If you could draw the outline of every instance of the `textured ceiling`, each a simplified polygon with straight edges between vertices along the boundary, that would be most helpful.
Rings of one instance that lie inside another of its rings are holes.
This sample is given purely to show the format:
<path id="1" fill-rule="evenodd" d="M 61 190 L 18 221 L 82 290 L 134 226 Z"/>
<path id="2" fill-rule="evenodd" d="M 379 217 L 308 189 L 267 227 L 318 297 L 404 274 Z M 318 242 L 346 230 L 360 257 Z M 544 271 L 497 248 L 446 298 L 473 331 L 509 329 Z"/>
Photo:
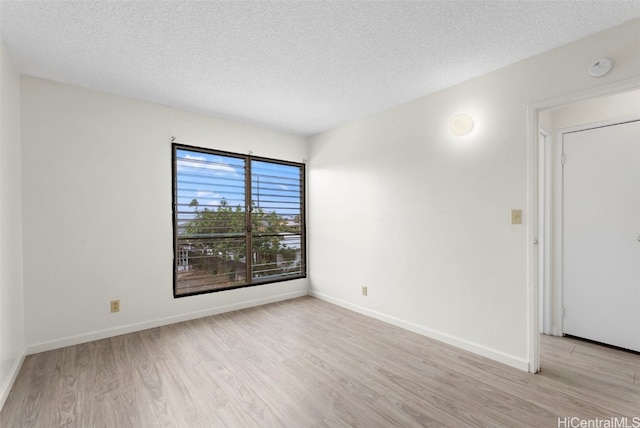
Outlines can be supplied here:
<path id="1" fill-rule="evenodd" d="M 138 1 L 1 1 L 0 32 L 18 68 L 26 74 L 265 126 L 303 135 L 320 132 L 483 74 L 640 16 L 640 1 L 498 1 L 459 0 L 410 2 L 374 2 L 256 1 L 252 2 Z"/>

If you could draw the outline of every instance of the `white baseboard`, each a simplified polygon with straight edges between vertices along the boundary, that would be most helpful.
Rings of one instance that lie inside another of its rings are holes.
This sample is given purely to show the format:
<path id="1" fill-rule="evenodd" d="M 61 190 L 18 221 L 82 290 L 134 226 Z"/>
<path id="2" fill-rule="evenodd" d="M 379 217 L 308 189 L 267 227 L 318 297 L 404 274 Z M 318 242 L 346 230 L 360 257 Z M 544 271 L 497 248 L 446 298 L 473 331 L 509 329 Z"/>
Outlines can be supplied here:
<path id="1" fill-rule="evenodd" d="M 394 317 L 340 300 L 318 292 L 310 290 L 309 295 L 318 299 L 329 302 L 353 311 L 388 323 L 456 347 L 491 359 L 515 368 L 525 371 L 529 371 L 529 365 L 527 360 L 510 355 L 497 350 L 446 334 Z"/>
<path id="2" fill-rule="evenodd" d="M 26 355 L 26 351 L 27 350 L 23 349 L 20 355 L 16 358 L 12 367 L 10 371 L 10 374 L 0 387 L 0 411 L 3 407 L 7 398 L 16 379 L 24 361 Z"/>
<path id="3" fill-rule="evenodd" d="M 126 325 L 82 334 L 30 345 L 26 346 L 26 355 L 32 354 L 107 338 L 120 335 L 162 326 L 190 320 L 233 311 L 308 295 L 308 290 L 301 290 L 265 297 L 257 299 L 247 300 L 229 305 L 220 306 L 201 311 L 192 312 L 145 322 Z"/>

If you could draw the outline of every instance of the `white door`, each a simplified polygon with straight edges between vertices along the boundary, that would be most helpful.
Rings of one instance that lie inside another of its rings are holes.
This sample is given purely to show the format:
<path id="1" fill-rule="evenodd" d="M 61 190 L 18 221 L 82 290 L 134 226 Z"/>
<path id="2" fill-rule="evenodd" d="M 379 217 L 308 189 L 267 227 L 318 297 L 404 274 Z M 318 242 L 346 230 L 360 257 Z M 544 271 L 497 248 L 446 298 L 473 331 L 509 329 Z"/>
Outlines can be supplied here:
<path id="1" fill-rule="evenodd" d="M 564 312 L 563 327 L 564 333 L 640 352 L 640 120 L 626 123 L 563 134 L 563 300 Z"/>

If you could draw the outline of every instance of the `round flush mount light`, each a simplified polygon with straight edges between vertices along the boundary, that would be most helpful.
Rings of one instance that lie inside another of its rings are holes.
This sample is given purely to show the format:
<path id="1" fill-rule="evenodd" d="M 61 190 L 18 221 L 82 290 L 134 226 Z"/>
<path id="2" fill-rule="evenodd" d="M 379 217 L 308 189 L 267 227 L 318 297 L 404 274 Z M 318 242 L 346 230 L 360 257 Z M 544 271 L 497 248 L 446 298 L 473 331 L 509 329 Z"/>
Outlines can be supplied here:
<path id="1" fill-rule="evenodd" d="M 456 136 L 463 136 L 469 134 L 473 128 L 474 124 L 473 119 L 468 114 L 462 113 L 456 115 L 452 117 L 449 123 L 449 129 L 452 134 Z"/>
<path id="2" fill-rule="evenodd" d="M 593 77 L 601 77 L 608 73 L 611 69 L 613 64 L 611 60 L 607 58 L 599 58 L 590 65 L 588 69 L 589 74 Z"/>

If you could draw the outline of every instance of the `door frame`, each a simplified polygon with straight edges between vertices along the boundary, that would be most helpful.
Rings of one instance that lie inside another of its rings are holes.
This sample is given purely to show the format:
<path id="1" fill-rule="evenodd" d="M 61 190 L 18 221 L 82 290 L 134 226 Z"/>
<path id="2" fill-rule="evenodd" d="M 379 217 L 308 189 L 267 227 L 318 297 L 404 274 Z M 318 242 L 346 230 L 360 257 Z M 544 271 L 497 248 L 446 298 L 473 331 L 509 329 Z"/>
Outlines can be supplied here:
<path id="1" fill-rule="evenodd" d="M 539 307 L 544 304 L 539 298 L 540 292 L 539 287 L 538 270 L 540 264 L 538 246 L 538 238 L 543 231 L 539 230 L 538 206 L 540 197 L 539 174 L 539 113 L 542 111 L 589 99 L 632 91 L 640 88 L 640 77 L 637 77 L 595 87 L 578 92 L 533 103 L 527 105 L 527 212 L 533 214 L 528 216 L 526 241 L 527 245 L 527 316 L 528 372 L 537 373 L 540 369 Z M 552 260 L 562 254 L 561 250 L 557 253 L 558 249 L 552 246 Z M 554 222 L 559 220 L 554 218 Z M 554 279 L 558 276 L 554 274 Z"/>
<path id="2" fill-rule="evenodd" d="M 552 189 L 553 183 L 552 164 L 553 154 L 553 141 L 548 131 L 540 126 L 538 141 L 538 174 L 537 181 L 538 191 L 537 199 L 538 231 L 537 238 L 538 252 L 537 256 L 538 264 L 538 299 L 539 303 L 538 312 L 539 332 L 546 334 L 552 334 L 552 327 L 551 316 L 553 299 L 551 295 L 551 261 L 552 249 L 551 222 L 554 217 L 551 210 L 554 205 L 551 198 L 554 193 Z"/>

